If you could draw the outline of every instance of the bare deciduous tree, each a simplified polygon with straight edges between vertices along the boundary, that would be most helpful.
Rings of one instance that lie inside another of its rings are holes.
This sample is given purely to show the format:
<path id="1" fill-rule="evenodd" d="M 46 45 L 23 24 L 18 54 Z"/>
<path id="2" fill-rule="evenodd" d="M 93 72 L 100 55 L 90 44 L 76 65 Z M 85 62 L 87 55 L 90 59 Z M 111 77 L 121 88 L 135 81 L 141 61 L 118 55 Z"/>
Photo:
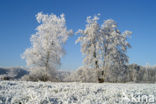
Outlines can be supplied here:
<path id="1" fill-rule="evenodd" d="M 32 35 L 30 40 L 32 45 L 30 48 L 26 49 L 23 55 L 22 54 L 22 58 L 26 60 L 27 66 L 28 66 L 32 69 L 38 69 L 43 73 L 45 73 L 45 76 L 55 77 L 55 71 L 58 67 L 60 64 L 60 60 L 61 58 L 64 54 L 63 44 L 65 43 L 69 36 L 70 34 L 71 36 L 72 32 L 71 30 L 68 31 L 65 24 L 65 19 L 63 14 L 58 17 L 55 15 L 54 14 L 48 15 L 42 13 L 38 13 L 36 16 L 37 22 L 41 24 L 36 28 L 37 32 L 33 35 Z"/>

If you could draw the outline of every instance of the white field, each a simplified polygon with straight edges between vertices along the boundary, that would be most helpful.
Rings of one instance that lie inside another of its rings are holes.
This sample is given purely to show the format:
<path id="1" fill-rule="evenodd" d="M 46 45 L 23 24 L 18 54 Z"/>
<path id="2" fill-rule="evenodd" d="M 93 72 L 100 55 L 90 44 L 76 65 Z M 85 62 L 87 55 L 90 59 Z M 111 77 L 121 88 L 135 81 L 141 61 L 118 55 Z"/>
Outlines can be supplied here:
<path id="1" fill-rule="evenodd" d="M 16 81 L 0 81 L 0 104 L 147 104 L 145 103 L 152 104 L 156 104 L 156 84 L 135 84 L 131 83 L 127 84 L 103 83 L 105 84 L 87 83 L 75 83 L 77 82 L 69 83 L 62 83 L 42 82 L 36 82 Z"/>

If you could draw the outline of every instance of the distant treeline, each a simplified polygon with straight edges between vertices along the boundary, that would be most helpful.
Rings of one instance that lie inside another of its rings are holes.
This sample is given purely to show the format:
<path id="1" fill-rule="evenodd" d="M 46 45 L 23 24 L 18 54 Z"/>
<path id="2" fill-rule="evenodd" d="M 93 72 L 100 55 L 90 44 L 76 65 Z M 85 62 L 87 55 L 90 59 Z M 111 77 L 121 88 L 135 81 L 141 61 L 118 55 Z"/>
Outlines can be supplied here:
<path id="1" fill-rule="evenodd" d="M 155 83 L 156 81 L 156 66 L 142 66 L 135 64 L 130 64 L 132 65 L 127 65 L 127 66 L 123 72 L 124 73 L 122 73 L 118 71 L 114 72 L 113 73 L 114 69 L 108 69 L 107 75 L 106 73 L 104 77 L 103 75 L 102 77 L 104 82 L 114 82 L 114 83 L 118 82 L 123 83 L 128 82 L 145 83 Z M 93 69 L 89 69 L 81 67 L 82 68 L 80 68 L 72 73 L 71 74 L 69 77 L 67 77 L 66 81 L 70 81 L 85 82 L 96 82 L 96 78 L 100 76 L 97 76 L 95 70 Z"/>
<path id="2" fill-rule="evenodd" d="M 116 73 L 109 70 L 109 72 L 103 76 L 102 77 L 104 82 L 111 82 L 115 83 L 118 82 L 123 83 L 128 82 L 145 83 L 155 83 L 156 81 L 156 66 L 142 66 L 135 64 L 130 64 L 132 65 L 127 65 L 124 72 L 122 73 Z M 71 72 L 63 71 L 58 71 L 55 79 L 49 79 L 47 77 L 47 81 L 68 82 L 94 82 L 98 81 L 96 79 L 100 76 L 97 76 L 96 71 L 95 69 L 90 69 L 82 67 L 81 67 L 76 70 Z M 29 73 L 26 69 L 18 68 L 0 68 L 0 80 L 19 80 L 36 81 L 44 81 L 44 79 L 42 79 L 46 76 L 43 76 L 42 72 L 35 73 L 37 72 Z"/>

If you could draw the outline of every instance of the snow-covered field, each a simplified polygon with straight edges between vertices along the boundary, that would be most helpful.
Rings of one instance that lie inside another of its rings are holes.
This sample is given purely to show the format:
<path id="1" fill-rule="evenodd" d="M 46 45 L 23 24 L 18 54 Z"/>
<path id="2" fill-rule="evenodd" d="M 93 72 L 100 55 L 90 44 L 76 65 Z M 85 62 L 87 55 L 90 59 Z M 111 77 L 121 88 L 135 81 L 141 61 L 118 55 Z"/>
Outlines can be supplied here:
<path id="1" fill-rule="evenodd" d="M 107 83 L 103 84 L 87 83 L 75 83 L 77 82 L 69 83 L 62 83 L 42 82 L 35 82 L 15 81 L 0 81 L 0 104 L 117 104 L 115 103 L 124 104 L 147 104 L 145 103 L 152 104 L 156 104 L 156 84 L 131 84 L 133 83 L 125 84 L 115 84 Z"/>

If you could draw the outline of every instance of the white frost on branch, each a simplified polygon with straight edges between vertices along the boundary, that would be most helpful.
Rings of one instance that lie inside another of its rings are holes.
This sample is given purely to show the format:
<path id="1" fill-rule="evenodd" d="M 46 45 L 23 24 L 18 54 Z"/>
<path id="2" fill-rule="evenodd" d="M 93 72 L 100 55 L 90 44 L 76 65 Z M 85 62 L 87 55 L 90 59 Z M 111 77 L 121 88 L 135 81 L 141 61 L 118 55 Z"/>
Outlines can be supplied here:
<path id="1" fill-rule="evenodd" d="M 81 51 L 84 56 L 85 56 L 83 61 L 86 66 L 90 68 L 90 67 L 96 69 L 96 70 L 100 69 L 102 70 L 109 67 L 109 69 L 113 67 L 115 69 L 121 69 L 121 71 L 128 62 L 128 57 L 126 54 L 127 48 L 129 48 L 131 47 L 127 40 L 127 37 L 132 34 L 131 33 L 130 31 L 126 31 L 123 33 L 121 33 L 118 29 L 117 23 L 114 20 L 110 19 L 106 20 L 101 26 L 98 22 L 99 18 L 98 16 L 94 16 L 93 19 L 90 15 L 88 18 L 87 16 L 87 24 L 85 29 L 83 30 L 80 29 L 77 33 L 79 33 L 82 35 L 77 39 L 76 43 L 80 42 L 81 44 Z"/>
<path id="2" fill-rule="evenodd" d="M 80 30 L 76 33 L 79 33 L 83 35 L 77 39 L 76 43 L 80 42 L 81 44 L 81 51 L 84 56 L 85 54 L 84 62 L 86 65 L 94 68 L 99 68 L 102 61 L 101 60 L 101 54 L 99 54 L 100 52 L 100 40 L 101 36 L 99 35 L 101 35 L 100 31 L 100 27 L 98 23 L 97 22 L 99 18 L 97 17 L 99 16 L 94 16 L 94 18 L 91 18 L 90 16 L 88 17 L 87 18 L 87 24 L 85 30 Z"/>
<path id="3" fill-rule="evenodd" d="M 63 44 L 64 44 L 70 35 L 72 35 L 72 30 L 67 30 L 66 25 L 64 14 L 57 16 L 53 14 L 50 15 L 44 14 L 41 12 L 36 15 L 36 18 L 39 24 L 40 24 L 36 29 L 37 32 L 33 35 L 32 35 L 30 40 L 32 45 L 30 48 L 26 49 L 23 55 L 22 54 L 22 58 L 26 60 L 27 66 L 28 66 L 33 69 L 35 68 L 42 69 L 41 71 L 46 72 L 46 73 L 53 72 L 57 69 L 60 64 L 60 60 L 61 58 L 64 54 Z"/>

